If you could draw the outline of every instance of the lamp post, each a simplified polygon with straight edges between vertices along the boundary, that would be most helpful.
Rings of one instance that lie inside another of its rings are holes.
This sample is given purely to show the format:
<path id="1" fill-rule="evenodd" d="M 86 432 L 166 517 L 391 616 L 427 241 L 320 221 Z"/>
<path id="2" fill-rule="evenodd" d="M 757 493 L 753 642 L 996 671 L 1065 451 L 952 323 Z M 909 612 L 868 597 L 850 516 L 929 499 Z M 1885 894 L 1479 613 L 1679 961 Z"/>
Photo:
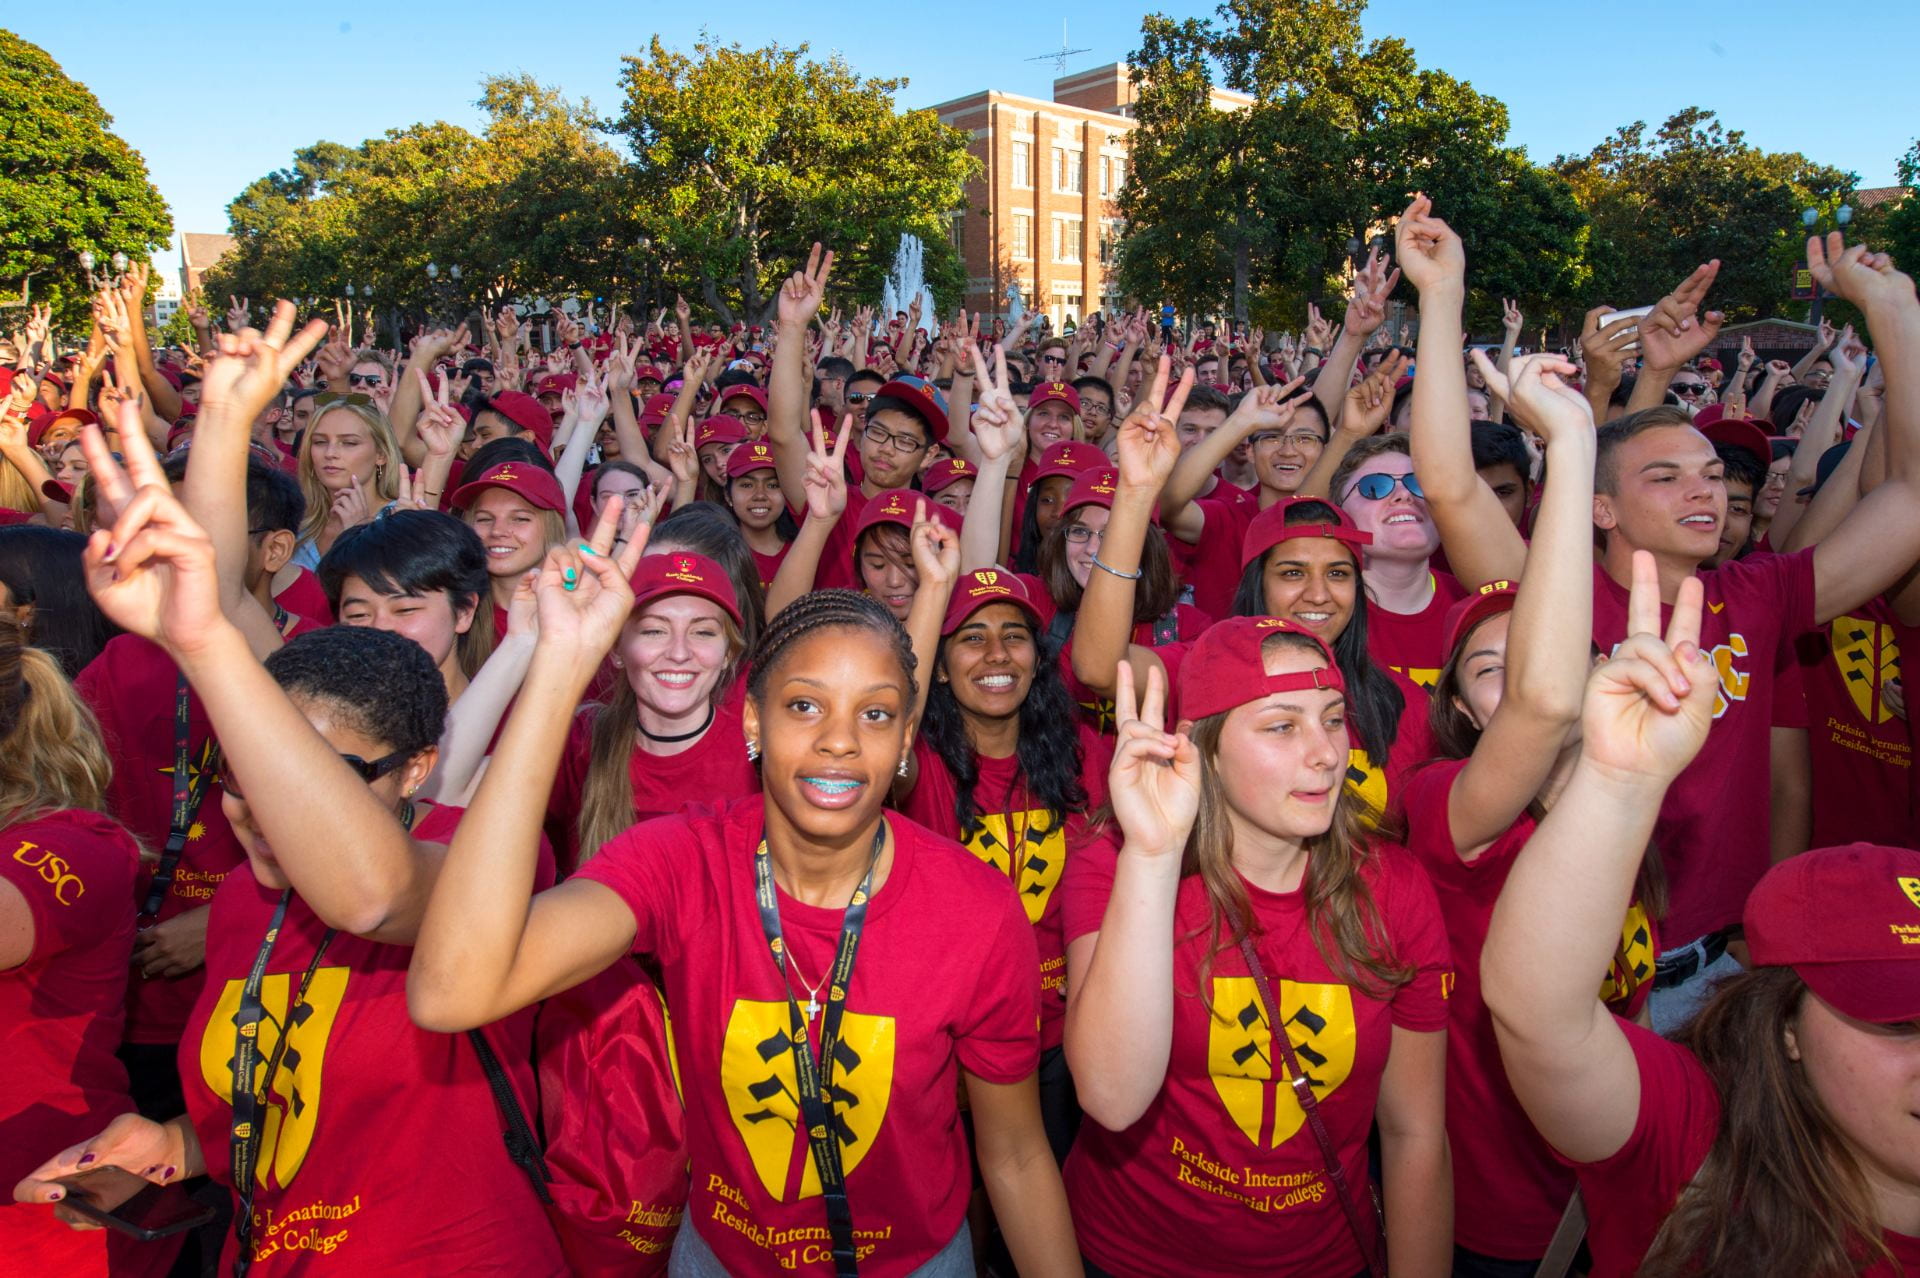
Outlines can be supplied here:
<path id="1" fill-rule="evenodd" d="M 82 249 L 78 255 L 78 261 L 89 282 L 90 290 L 96 292 L 116 285 L 128 268 L 129 260 L 124 252 L 116 252 L 109 261 L 113 272 L 109 275 L 98 274 L 95 270 L 96 260 L 91 250 Z"/>
<path id="2" fill-rule="evenodd" d="M 1824 292 L 1816 277 L 1813 284 L 1813 296 L 1809 310 L 1808 323 L 1818 330 L 1823 310 Z M 1821 214 L 1816 208 L 1808 207 L 1802 211 L 1801 219 L 1808 235 L 1816 234 Z M 1834 218 L 1837 227 L 1843 230 L 1850 223 L 1853 211 L 1850 205 L 1842 203 L 1835 211 Z"/>

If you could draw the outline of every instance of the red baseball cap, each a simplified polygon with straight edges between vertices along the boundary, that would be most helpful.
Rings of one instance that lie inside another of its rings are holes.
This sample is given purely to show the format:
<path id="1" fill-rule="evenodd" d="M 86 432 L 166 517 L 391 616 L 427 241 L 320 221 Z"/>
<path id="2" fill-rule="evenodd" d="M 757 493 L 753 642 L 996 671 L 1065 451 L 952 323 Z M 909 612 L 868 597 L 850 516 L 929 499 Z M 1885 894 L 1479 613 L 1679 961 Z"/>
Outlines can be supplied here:
<path id="1" fill-rule="evenodd" d="M 492 466 L 475 479 L 454 489 L 450 504 L 456 509 L 465 509 L 487 488 L 500 488 L 518 495 L 535 508 L 561 513 L 566 506 L 563 491 L 557 478 L 544 468 L 530 463 L 510 461 Z"/>
<path id="2" fill-rule="evenodd" d="M 646 398 L 639 416 L 639 423 L 643 428 L 659 425 L 667 419 L 678 397 L 672 393 L 660 392 Z"/>
<path id="3" fill-rule="evenodd" d="M 930 495 L 939 492 L 963 479 L 977 479 L 978 471 L 971 463 L 962 458 L 947 458 L 935 463 L 922 473 L 921 479 L 923 491 Z"/>
<path id="4" fill-rule="evenodd" d="M 64 504 L 72 504 L 74 493 L 74 488 L 50 477 L 41 484 L 41 492 L 49 499 Z"/>
<path id="5" fill-rule="evenodd" d="M 955 584 L 942 625 L 941 633 L 943 637 L 953 634 L 974 613 L 985 607 L 1000 603 L 1012 604 L 1024 611 L 1037 628 L 1042 624 L 1042 617 L 1024 581 L 1015 573 L 1003 567 L 996 566 L 967 573 Z"/>
<path id="6" fill-rule="evenodd" d="M 675 551 L 670 553 L 644 555 L 640 560 L 631 579 L 634 595 L 633 606 L 636 610 L 653 599 L 686 593 L 706 599 L 722 608 L 737 625 L 743 624 L 733 581 L 716 561 L 696 553 Z"/>
<path id="7" fill-rule="evenodd" d="M 740 444 L 747 441 L 748 433 L 745 423 L 730 415 L 718 414 L 700 421 L 695 440 L 696 450 L 710 445 L 721 444 Z"/>
<path id="8" fill-rule="evenodd" d="M 642 381 L 651 381 L 657 384 L 663 383 L 664 375 L 661 369 L 657 364 L 644 361 L 636 365 L 634 376 L 634 382 L 636 386 Z"/>
<path id="9" fill-rule="evenodd" d="M 924 502 L 929 516 L 957 532 L 961 526 L 961 518 L 958 512 L 927 499 L 924 494 L 910 489 L 884 490 L 871 498 L 861 512 L 855 530 L 855 542 L 874 526 L 891 523 L 909 531 L 914 521 L 916 503 Z"/>
<path id="10" fill-rule="evenodd" d="M 1033 386 L 1028 399 L 1027 408 L 1029 412 L 1044 403 L 1056 401 L 1066 404 L 1076 416 L 1081 412 L 1081 401 L 1078 391 L 1070 384 L 1062 382 L 1048 382 Z"/>
<path id="11" fill-rule="evenodd" d="M 1273 693 L 1309 689 L 1345 690 L 1344 679 L 1331 651 L 1317 635 L 1289 621 L 1271 617 L 1231 617 L 1215 623 L 1196 640 L 1180 665 L 1178 674 L 1179 708 L 1183 718 L 1196 720 L 1220 714 Z M 1326 668 L 1269 676 L 1260 653 L 1264 641 L 1276 632 L 1303 635 L 1326 656 Z"/>
<path id="12" fill-rule="evenodd" d="M 738 398 L 745 398 L 751 400 L 763 414 L 767 409 L 767 393 L 757 385 L 742 383 L 728 386 L 720 392 L 716 401 L 716 406 L 723 406 L 731 400 Z"/>
<path id="13" fill-rule="evenodd" d="M 1920 851 L 1863 843 L 1812 850 L 1777 864 L 1765 874 L 1747 898 L 1742 921 L 1754 965 L 1791 967 L 1818 997 L 1849 1017 L 1885 1025 L 1920 1019 Z"/>
<path id="14" fill-rule="evenodd" d="M 550 374 L 540 379 L 533 393 L 537 396 L 554 395 L 559 396 L 576 385 L 577 377 L 573 374 Z"/>
<path id="15" fill-rule="evenodd" d="M 33 447 L 38 447 L 47 434 L 63 421 L 75 422 L 76 434 L 86 426 L 99 424 L 100 420 L 92 411 L 82 408 L 67 408 L 51 414 L 31 423 L 28 432 L 28 444 Z"/>
<path id="16" fill-rule="evenodd" d="M 1771 464 L 1773 457 L 1772 441 L 1767 428 L 1771 423 L 1764 425 L 1759 421 L 1747 418 L 1729 418 L 1723 416 L 1703 424 L 1696 418 L 1695 425 L 1711 442 L 1743 448 L 1749 451 L 1763 467 Z"/>
<path id="17" fill-rule="evenodd" d="M 1518 584 L 1505 579 L 1485 583 L 1475 594 L 1457 601 L 1449 608 L 1444 621 L 1444 652 L 1451 656 L 1462 639 L 1483 621 L 1512 609 L 1518 592 Z"/>
<path id="18" fill-rule="evenodd" d="M 522 392 L 508 390 L 493 395 L 487 403 L 487 408 L 502 415 L 533 436 L 543 452 L 550 450 L 555 425 L 547 409 L 535 398 Z"/>
<path id="19" fill-rule="evenodd" d="M 944 442 L 949 428 L 947 412 L 944 402 L 930 386 L 917 377 L 902 377 L 885 383 L 875 392 L 876 396 L 895 398 L 910 405 L 926 424 L 933 442 Z"/>
<path id="20" fill-rule="evenodd" d="M 728 479 L 737 478 L 756 471 L 776 469 L 776 462 L 770 447 L 765 441 L 754 441 L 736 448 L 729 456 L 727 466 Z"/>
<path id="21" fill-rule="evenodd" d="M 1081 472 L 1074 480 L 1059 511 L 1061 518 L 1080 506 L 1093 505 L 1110 510 L 1117 490 L 1117 470 L 1110 466 Z"/>
<path id="22" fill-rule="evenodd" d="M 1373 543 L 1372 535 L 1358 529 L 1338 506 L 1323 498 L 1289 498 L 1275 502 L 1252 520 L 1243 539 L 1241 565 L 1243 569 L 1275 546 L 1292 539 L 1304 537 L 1324 537 L 1341 541 L 1357 549 Z M 1288 511 L 1306 501 L 1329 509 L 1333 518 L 1306 524 L 1287 525 L 1286 518 Z"/>
<path id="23" fill-rule="evenodd" d="M 1076 476 L 1090 469 L 1112 467 L 1112 461 L 1101 449 L 1091 444 L 1075 441 L 1059 441 L 1045 448 L 1038 460 L 1038 466 L 1028 488 L 1044 479 L 1056 476 Z"/>

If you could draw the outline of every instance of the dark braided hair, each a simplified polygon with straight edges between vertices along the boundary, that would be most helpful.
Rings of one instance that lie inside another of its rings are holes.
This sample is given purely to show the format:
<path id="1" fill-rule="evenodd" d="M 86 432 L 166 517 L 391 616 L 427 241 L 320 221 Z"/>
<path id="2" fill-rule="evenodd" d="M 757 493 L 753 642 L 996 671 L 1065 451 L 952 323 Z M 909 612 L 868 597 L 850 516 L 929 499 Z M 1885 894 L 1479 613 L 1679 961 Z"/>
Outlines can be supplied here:
<path id="1" fill-rule="evenodd" d="M 1404 695 L 1383 668 L 1369 654 L 1367 632 L 1368 602 L 1360 580 L 1360 555 L 1353 551 L 1357 591 L 1352 615 L 1343 633 L 1329 644 L 1347 686 L 1347 708 L 1369 759 L 1376 767 L 1385 768 L 1406 704 Z M 1265 568 L 1277 545 L 1247 565 L 1233 599 L 1233 616 L 1270 616 L 1266 601 Z M 1337 523 L 1341 520 L 1329 502 L 1301 502 L 1287 509 L 1286 525 Z"/>
<path id="2" fill-rule="evenodd" d="M 263 664 L 288 695 L 325 703 L 329 709 L 344 712 L 353 728 L 401 753 L 415 754 L 437 744 L 444 730 L 448 704 L 444 679 L 423 647 L 401 634 L 364 626 L 335 626 L 298 636 L 270 655 Z"/>
<path id="3" fill-rule="evenodd" d="M 809 591 L 783 609 L 768 624 L 752 654 L 747 690 L 757 703 L 763 703 L 770 676 L 794 644 L 818 632 L 833 629 L 869 631 L 887 642 L 906 679 L 909 702 L 917 697 L 916 662 L 911 641 L 903 627 L 877 599 L 855 591 L 839 589 Z"/>
<path id="4" fill-rule="evenodd" d="M 1080 776 L 1083 760 L 1076 708 L 1062 678 L 1057 658 L 1036 632 L 1034 636 L 1035 666 L 1029 689 L 1018 710 L 1017 762 L 1028 793 L 1048 810 L 1046 835 L 1063 826 L 1070 813 L 1085 810 L 1088 797 Z M 956 783 L 955 815 L 959 824 L 961 842 L 968 842 L 982 829 L 982 810 L 974 796 L 979 777 L 978 755 L 968 733 L 963 712 L 949 682 L 936 680 L 930 689 L 923 727 L 923 739 L 941 758 Z M 941 645 L 940 668 L 945 669 L 945 643 Z"/>

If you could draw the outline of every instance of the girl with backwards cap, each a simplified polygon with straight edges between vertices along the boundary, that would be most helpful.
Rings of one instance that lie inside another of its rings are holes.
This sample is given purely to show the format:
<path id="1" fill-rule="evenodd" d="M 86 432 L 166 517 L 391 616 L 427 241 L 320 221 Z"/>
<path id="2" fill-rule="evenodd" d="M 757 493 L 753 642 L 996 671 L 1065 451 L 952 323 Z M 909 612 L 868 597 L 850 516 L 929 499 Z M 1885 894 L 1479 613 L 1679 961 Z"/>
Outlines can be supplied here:
<path id="1" fill-rule="evenodd" d="M 1662 640 L 1659 580 L 1652 554 L 1634 554 L 1628 640 L 1586 683 L 1580 756 L 1563 791 L 1515 863 L 1492 918 L 1482 963 L 1483 989 L 1511 1086 L 1542 1136 L 1575 1168 L 1589 1215 L 1595 1278 L 1703 1273 L 1890 1276 L 1920 1269 L 1920 1149 L 1915 1116 L 1920 1057 L 1920 852 L 1863 844 L 1810 851 L 1773 866 L 1750 894 L 1742 920 L 1753 966 L 1725 981 L 1691 1023 L 1672 1041 L 1608 1012 L 1593 992 L 1614 959 L 1642 856 L 1669 786 L 1708 739 L 1719 684 L 1711 657 L 1698 647 L 1704 593 L 1695 577 L 1683 582 Z"/>
<path id="2" fill-rule="evenodd" d="M 1481 371 L 1518 419 L 1544 436 L 1549 464 L 1523 584 L 1491 583 L 1453 606 L 1446 620 L 1447 657 L 1430 706 L 1438 760 L 1417 770 L 1405 783 L 1406 845 L 1426 866 L 1443 906 L 1453 953 L 1463 960 L 1449 1003 L 1447 1126 L 1462 1175 L 1456 1176 L 1456 1275 L 1497 1275 L 1545 1257 L 1574 1186 L 1574 1177 L 1535 1131 L 1505 1080 L 1473 957 L 1481 953 L 1495 902 L 1521 848 L 1560 793 L 1579 755 L 1578 708 L 1591 654 L 1591 493 L 1596 446 L 1591 408 L 1564 380 L 1574 367 L 1556 356 L 1530 356 L 1516 363 L 1510 379 L 1488 365 Z M 1658 948 L 1650 919 L 1658 914 L 1635 901 L 1618 933 L 1620 948 L 1601 997 L 1629 1017 L 1646 1004 Z"/>
<path id="3" fill-rule="evenodd" d="M 1072 1228 L 1039 1118 L 1033 1077 L 1039 1054 L 1032 931 L 1008 883 L 958 847 L 882 810 L 915 733 L 915 657 L 897 622 L 875 600 L 844 591 L 815 591 L 774 618 L 755 656 L 742 725 L 748 752 L 760 759 L 764 793 L 717 808 L 696 807 L 627 830 L 563 885 L 533 897 L 528 853 L 573 705 L 629 615 L 633 548 L 613 559 L 605 521 L 589 547 L 553 551 L 542 574 L 540 640 L 526 686 L 437 889 L 411 974 L 410 1008 L 421 1023 L 449 1029 L 486 1021 L 586 979 L 631 951 L 658 955 L 673 1016 L 686 1102 L 692 1192 L 669 1272 L 680 1276 L 756 1272 L 953 1278 L 974 1273 L 965 1221 L 970 1182 L 956 1096 L 964 1079 L 986 1188 L 1023 1273 L 1076 1274 Z"/>
<path id="4" fill-rule="evenodd" d="M 1239 617 L 1217 623 L 1195 643 L 1179 670 L 1180 732 L 1163 732 L 1165 673 L 1153 666 L 1137 704 L 1130 666 L 1118 673 L 1119 737 L 1109 788 L 1122 835 L 1070 858 L 1062 903 L 1068 961 L 1066 1051 L 1086 1116 L 1064 1175 L 1089 1273 L 1122 1276 L 1226 1275 L 1341 1276 L 1440 1278 L 1451 1265 L 1451 1176 L 1443 1113 L 1448 945 L 1434 892 L 1412 857 L 1368 833 L 1363 805 L 1345 781 L 1349 751 L 1344 678 L 1322 639 L 1286 619 Z M 1385 1226 L 1368 1177 L 1368 1136 L 1378 1124 Z M 1172 420 L 1147 413 L 1146 430 L 1172 435 Z"/>

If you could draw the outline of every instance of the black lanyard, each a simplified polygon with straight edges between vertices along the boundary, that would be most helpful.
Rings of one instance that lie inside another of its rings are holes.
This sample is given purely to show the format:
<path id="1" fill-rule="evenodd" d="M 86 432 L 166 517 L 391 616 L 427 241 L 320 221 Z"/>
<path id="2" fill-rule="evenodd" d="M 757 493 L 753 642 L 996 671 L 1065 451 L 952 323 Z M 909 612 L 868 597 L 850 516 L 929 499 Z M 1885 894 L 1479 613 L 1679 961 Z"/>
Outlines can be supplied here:
<path id="1" fill-rule="evenodd" d="M 822 1017 L 818 1063 L 809 1047 L 808 1020 L 794 995 L 781 928 L 771 862 L 764 834 L 755 853 L 756 899 L 763 931 L 788 993 L 792 1050 L 801 1119 L 807 1129 L 813 1162 L 822 1187 L 837 1278 L 855 1278 L 858 1269 L 837 1124 L 830 1096 L 840 1024 L 870 897 L 873 876 L 887 831 L 884 818 L 877 827 L 867 870 L 845 909 L 838 951 L 827 978 L 828 996 Z"/>
<path id="2" fill-rule="evenodd" d="M 253 1201 L 257 1188 L 256 1170 L 261 1150 L 266 1096 L 282 1063 L 293 1030 L 301 1021 L 305 996 L 336 930 L 331 928 L 324 932 L 289 1004 L 263 1078 L 255 1085 L 254 1072 L 259 1060 L 258 1032 L 265 1015 L 261 995 L 265 972 L 294 893 L 289 888 L 282 893 L 261 946 L 244 982 L 235 1019 L 236 1039 L 232 1065 L 232 1117 L 230 1129 L 230 1168 L 238 1203 L 234 1219 L 237 1247 L 233 1278 L 244 1278 L 253 1260 Z M 292 1116 L 290 1111 L 282 1120 L 282 1134 Z"/>
<path id="3" fill-rule="evenodd" d="M 217 745 L 211 734 L 202 746 L 195 766 L 190 747 L 189 684 L 183 672 L 177 675 L 174 721 L 174 745 L 171 811 L 169 833 L 140 913 L 141 928 L 149 927 L 160 910 L 176 876 L 178 865 L 217 766 Z"/>

